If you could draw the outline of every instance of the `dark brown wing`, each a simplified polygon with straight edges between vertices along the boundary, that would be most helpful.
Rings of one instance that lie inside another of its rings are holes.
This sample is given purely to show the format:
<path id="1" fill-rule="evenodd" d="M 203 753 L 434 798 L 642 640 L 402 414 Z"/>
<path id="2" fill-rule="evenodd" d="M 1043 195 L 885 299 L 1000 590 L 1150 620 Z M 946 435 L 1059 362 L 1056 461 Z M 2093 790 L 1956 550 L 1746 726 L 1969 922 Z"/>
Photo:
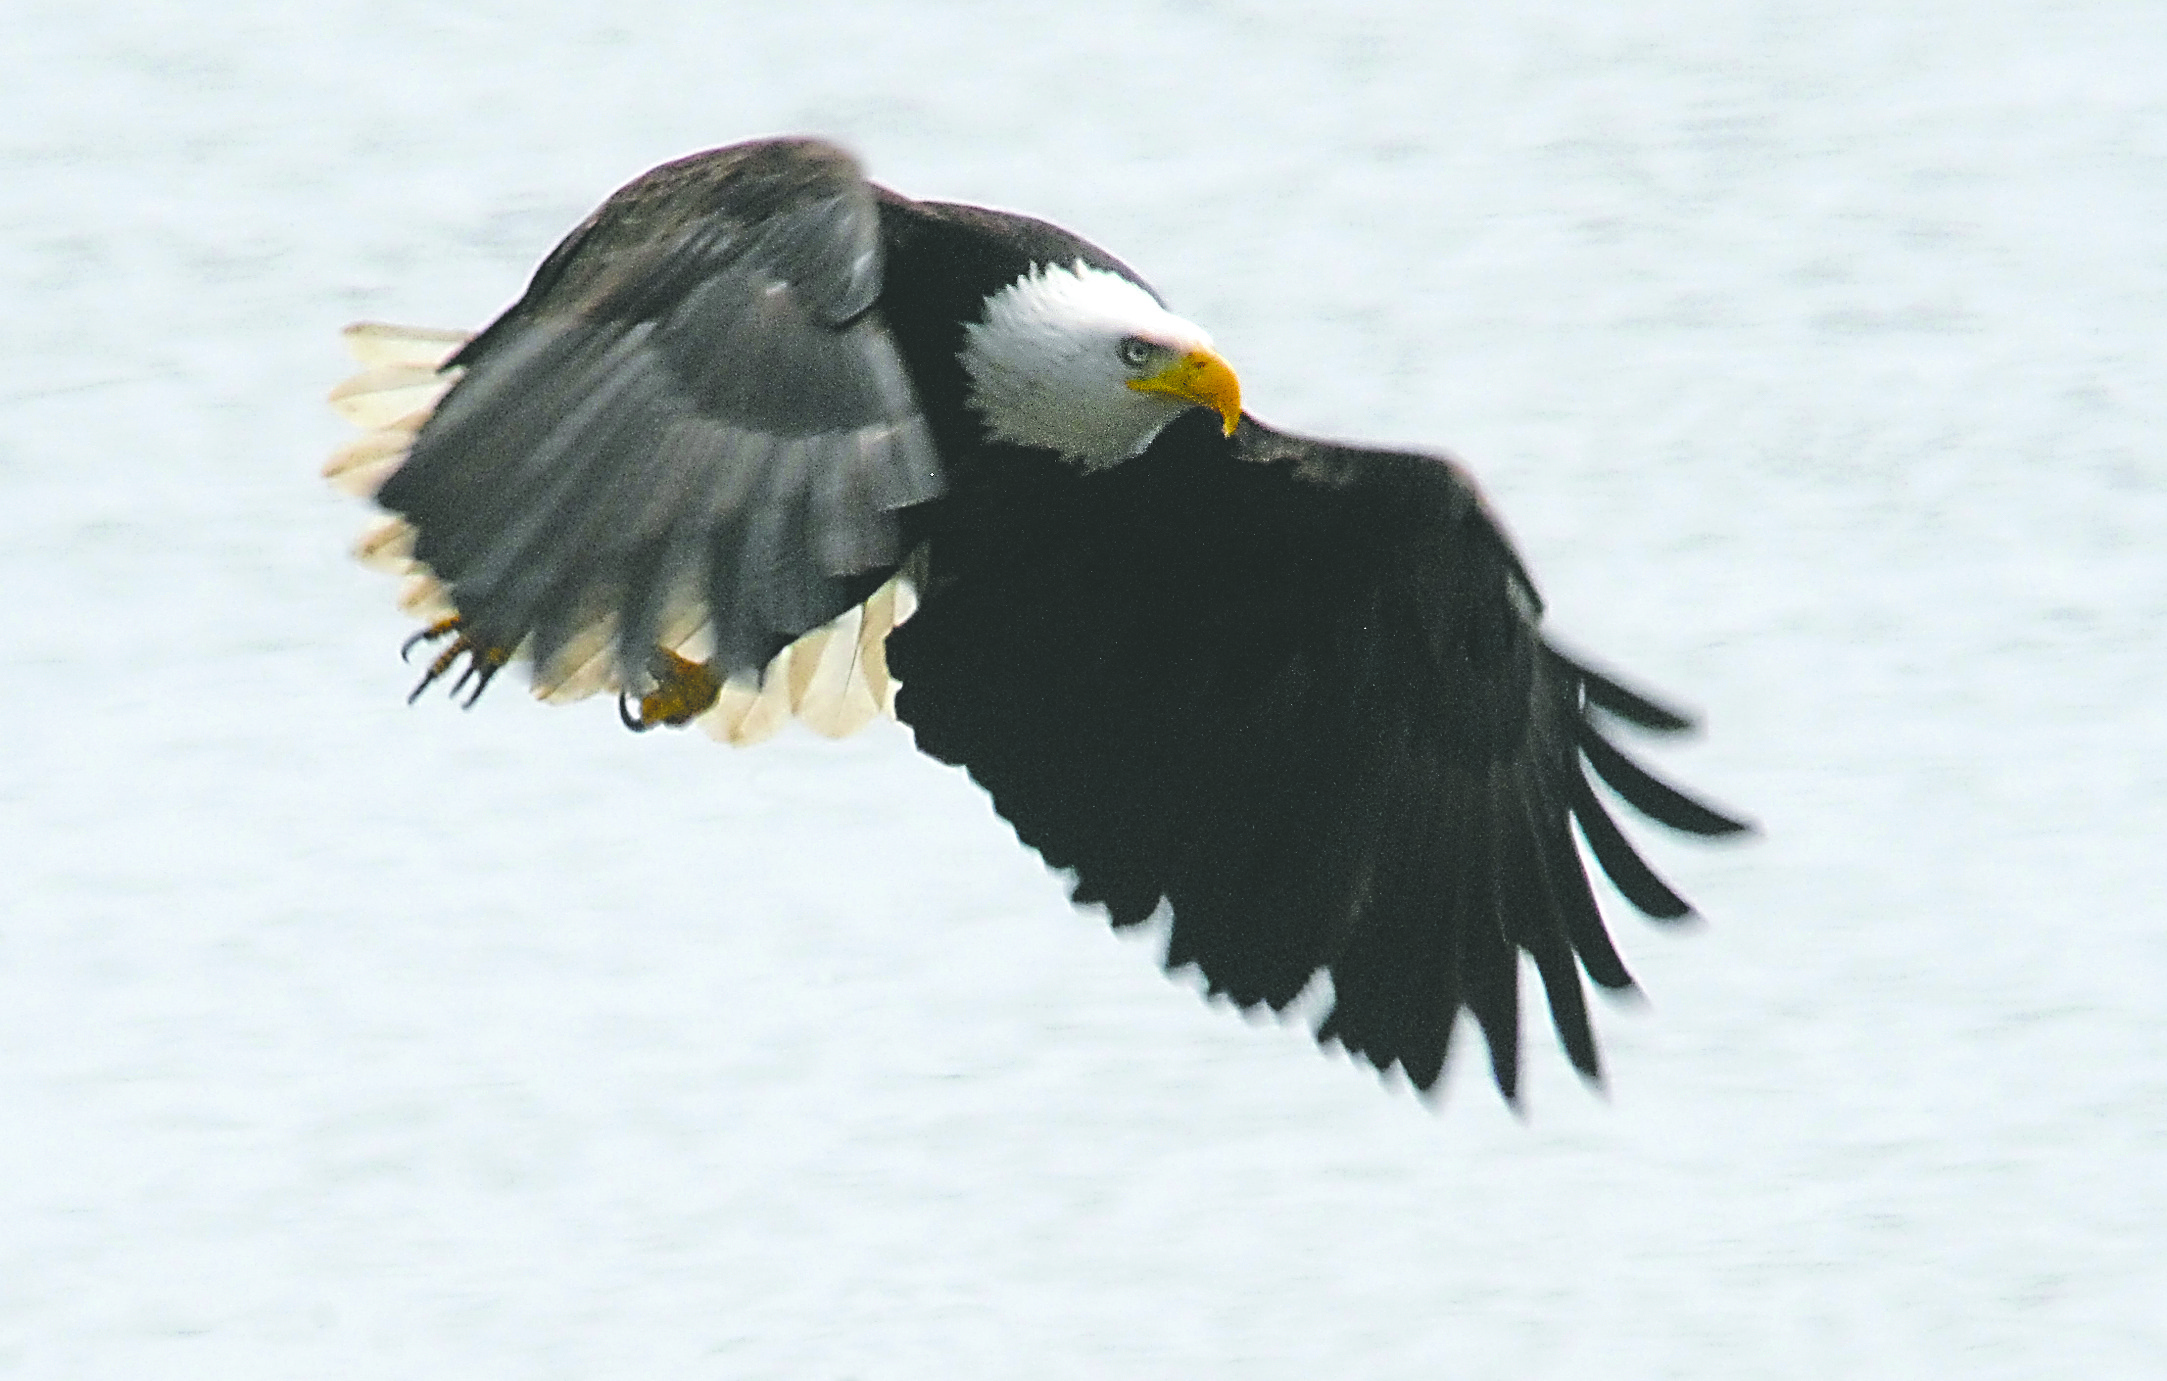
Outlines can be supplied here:
<path id="1" fill-rule="evenodd" d="M 1324 446 L 1247 423 L 1232 444 L 1192 414 L 1136 461 L 1089 478 L 1021 458 L 950 496 L 929 547 L 931 577 L 922 610 L 890 638 L 891 663 L 903 681 L 897 709 L 928 753 L 968 768 L 1026 843 L 1075 876 L 1075 899 L 1105 905 L 1116 925 L 1133 925 L 1170 906 L 1169 968 L 1196 965 L 1212 990 L 1243 1006 L 1286 1007 L 1321 970 L 1332 982 L 1332 1005 L 1317 1034 L 1429 1089 L 1441 1074 L 1461 1007 L 1483 1026 L 1500 1088 L 1517 1088 L 1519 954 L 1533 957 L 1564 1047 L 1582 1072 L 1599 1071 L 1577 967 L 1604 987 L 1629 987 L 1571 835 L 1574 819 L 1610 878 L 1644 912 L 1670 918 L 1686 907 L 1639 859 L 1590 789 L 1586 764 L 1654 819 L 1699 834 L 1744 828 L 1633 768 L 1600 733 L 1596 709 L 1661 730 L 1684 721 L 1550 649 L 1538 632 L 1539 605 L 1514 555 L 1460 471 L 1437 458 Z"/>
<path id="2" fill-rule="evenodd" d="M 656 168 L 615 195 L 546 259 L 525 296 L 451 361 L 465 370 L 377 498 L 417 528 L 416 555 L 446 583 L 474 641 L 509 648 L 529 638 L 536 665 L 546 668 L 580 633 L 614 620 L 621 667 L 637 681 L 663 622 L 707 621 L 726 672 L 759 669 L 779 647 L 858 602 L 903 557 L 897 511 L 938 495 L 942 472 L 904 366 L 874 305 L 881 289 L 883 255 L 876 195 L 846 152 L 815 140 L 739 145 Z"/>

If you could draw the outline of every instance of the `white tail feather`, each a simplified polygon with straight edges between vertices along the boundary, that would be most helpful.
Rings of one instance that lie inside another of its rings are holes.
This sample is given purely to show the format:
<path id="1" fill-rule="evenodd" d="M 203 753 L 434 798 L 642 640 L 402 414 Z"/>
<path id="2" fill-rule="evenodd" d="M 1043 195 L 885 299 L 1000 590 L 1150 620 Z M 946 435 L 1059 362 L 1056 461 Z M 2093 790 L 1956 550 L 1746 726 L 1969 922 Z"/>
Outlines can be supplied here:
<path id="1" fill-rule="evenodd" d="M 883 714 L 893 716 L 897 684 L 886 666 L 885 638 L 916 609 L 915 589 L 900 574 L 883 584 L 867 601 L 780 651 L 758 679 L 743 674 L 728 681 L 698 722 L 714 738 L 741 747 L 772 737 L 793 716 L 827 737 L 848 736 Z M 459 372 L 442 366 L 471 337 L 466 332 L 365 322 L 344 329 L 345 345 L 364 369 L 332 389 L 330 404 L 364 433 L 335 452 L 322 469 L 325 478 L 342 492 L 372 498 L 404 462 L 416 436 Z M 535 668 L 532 692 L 547 703 L 562 703 L 603 692 L 638 692 L 651 684 L 644 669 L 617 666 L 614 616 L 606 616 L 584 626 L 548 668 Z M 354 556 L 368 567 L 402 578 L 399 608 L 431 624 L 456 613 L 448 592 L 414 553 L 416 533 L 402 518 L 386 515 L 370 526 L 354 547 Z M 704 662 L 713 652 L 712 631 L 696 598 L 676 601 L 662 619 L 659 644 L 691 660 Z"/>
<path id="2" fill-rule="evenodd" d="M 361 437 L 334 452 L 323 468 L 323 477 L 342 492 L 358 497 L 373 498 L 384 482 L 405 461 L 416 432 L 403 428 L 384 428 L 364 433 Z"/>
<path id="3" fill-rule="evenodd" d="M 733 677 L 724 684 L 713 706 L 697 720 L 710 736 L 734 746 L 748 746 L 773 736 L 790 718 L 786 668 L 791 649 L 786 647 L 770 664 L 766 675 L 757 683 L 749 676 Z"/>
<path id="4" fill-rule="evenodd" d="M 401 611 L 425 623 L 434 624 L 452 616 L 456 611 L 441 583 L 425 570 L 417 568 L 417 572 L 407 578 L 400 591 L 397 604 Z"/>
<path id="5" fill-rule="evenodd" d="M 367 429 L 398 428 L 416 430 L 454 380 L 432 369 L 397 365 L 368 368 L 342 382 L 331 391 L 328 401 L 347 420 Z"/>
<path id="6" fill-rule="evenodd" d="M 917 608 L 916 586 L 906 575 L 899 573 L 884 584 L 863 607 L 864 615 L 860 630 L 860 673 L 881 714 L 894 717 L 896 693 L 900 684 L 892 675 L 886 659 L 886 641 L 889 633 L 909 619 Z"/>
<path id="7" fill-rule="evenodd" d="M 817 732 L 836 738 L 849 736 L 883 714 L 892 714 L 896 686 L 885 662 L 885 637 L 915 607 L 915 593 L 908 581 L 899 576 L 887 582 L 863 605 L 793 644 L 790 683 L 792 705 L 798 717 Z"/>
<path id="8" fill-rule="evenodd" d="M 416 533 L 409 523 L 395 516 L 385 515 L 373 522 L 354 546 L 353 555 L 365 567 L 395 576 L 404 576 L 416 570 L 413 554 Z"/>
<path id="9" fill-rule="evenodd" d="M 349 351 L 357 361 L 367 367 L 402 366 L 435 370 L 471 338 L 469 333 L 445 329 L 401 326 L 376 322 L 360 322 L 348 326 L 341 332 Z"/>
<path id="10" fill-rule="evenodd" d="M 606 615 L 581 627 L 563 649 L 546 665 L 535 665 L 531 688 L 535 697 L 551 704 L 569 703 L 602 692 L 621 688 L 615 665 L 616 616 Z"/>

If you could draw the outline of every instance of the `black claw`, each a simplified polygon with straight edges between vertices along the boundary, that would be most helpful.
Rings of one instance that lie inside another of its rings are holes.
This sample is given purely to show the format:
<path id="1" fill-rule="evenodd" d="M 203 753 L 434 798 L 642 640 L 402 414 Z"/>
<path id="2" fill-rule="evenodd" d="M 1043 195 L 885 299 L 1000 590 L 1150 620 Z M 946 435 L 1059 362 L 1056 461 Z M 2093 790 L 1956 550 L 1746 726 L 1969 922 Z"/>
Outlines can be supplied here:
<path id="1" fill-rule="evenodd" d="M 621 723 L 628 729 L 637 733 L 644 733 L 654 728 L 657 721 L 647 720 L 637 715 L 628 708 L 631 698 L 629 692 L 620 691 L 618 699 L 618 707 Z"/>
<path id="2" fill-rule="evenodd" d="M 441 654 L 431 665 L 409 694 L 406 703 L 410 705 L 414 704 L 426 690 L 443 676 L 449 668 L 451 658 Z"/>
<path id="3" fill-rule="evenodd" d="M 405 640 L 400 649 L 401 661 L 409 661 L 414 648 L 456 635 L 450 645 L 437 653 L 422 677 L 407 697 L 407 704 L 414 704 L 423 693 L 445 676 L 465 657 L 466 663 L 449 692 L 455 701 L 464 694 L 463 708 L 471 709 L 508 659 L 470 640 L 457 617 L 452 616 L 425 627 Z"/>
<path id="4" fill-rule="evenodd" d="M 462 708 L 471 710 L 494 674 L 495 668 L 487 659 L 470 649 L 466 666 L 450 689 L 449 697 L 457 701 L 471 681 L 473 688 L 463 703 Z"/>
<path id="5" fill-rule="evenodd" d="M 401 662 L 410 661 L 411 653 L 417 646 L 438 641 L 458 629 L 457 619 L 445 619 L 422 628 L 403 642 L 400 649 Z"/>

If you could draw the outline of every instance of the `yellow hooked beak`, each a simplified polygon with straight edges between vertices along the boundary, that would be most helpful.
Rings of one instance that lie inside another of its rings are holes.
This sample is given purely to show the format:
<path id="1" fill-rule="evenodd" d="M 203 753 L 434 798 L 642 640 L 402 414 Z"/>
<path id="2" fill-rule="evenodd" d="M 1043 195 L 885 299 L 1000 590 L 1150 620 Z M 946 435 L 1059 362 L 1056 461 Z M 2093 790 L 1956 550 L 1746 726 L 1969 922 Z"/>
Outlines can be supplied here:
<path id="1" fill-rule="evenodd" d="M 1241 415 L 1240 384 L 1229 364 L 1216 353 L 1207 349 L 1196 349 L 1183 356 L 1155 375 L 1128 381 L 1128 386 L 1138 391 L 1161 394 L 1211 409 L 1223 419 L 1224 435 L 1234 435 Z"/>

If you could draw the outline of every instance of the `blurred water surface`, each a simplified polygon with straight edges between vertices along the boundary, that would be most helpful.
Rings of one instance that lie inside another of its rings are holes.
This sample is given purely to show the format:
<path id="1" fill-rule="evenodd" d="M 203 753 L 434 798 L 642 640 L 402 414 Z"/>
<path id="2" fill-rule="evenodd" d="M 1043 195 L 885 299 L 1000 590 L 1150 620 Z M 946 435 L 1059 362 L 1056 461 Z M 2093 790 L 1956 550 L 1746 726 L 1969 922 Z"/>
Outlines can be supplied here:
<path id="1" fill-rule="evenodd" d="M 2155 861 L 2167 824 L 2167 460 L 2167 10 L 2149 2 L 1571 5 L 734 5 L 96 5 L 17 0 L 0 51 L 0 683 L 13 723 L 0 792 L 0 1372 L 41 1377 L 2099 1377 L 2161 1375 L 2167 1239 L 2167 890 Z M 361 515 L 315 483 L 347 319 L 478 325 L 585 209 L 637 170 L 694 148 L 784 129 L 840 135 L 902 190 L 1031 209 L 1108 244 L 1219 337 L 1259 414 L 1288 427 L 1454 448 L 1486 479 L 1571 642 L 1706 711 L 1712 733 L 1661 762 L 1768 828 L 1750 849 L 1654 848 L 1713 923 L 1677 937 L 1620 921 L 1652 1003 L 1600 1012 L 1614 1081 L 1590 1097 L 1537 1029 L 1523 1121 L 1461 1060 L 1439 1114 L 1284 1031 L 1215 1012 L 1081 915 L 960 776 L 913 755 L 902 730 L 734 754 L 682 736 L 624 736 L 604 708 L 405 706 L 389 592 L 342 556 Z"/>

